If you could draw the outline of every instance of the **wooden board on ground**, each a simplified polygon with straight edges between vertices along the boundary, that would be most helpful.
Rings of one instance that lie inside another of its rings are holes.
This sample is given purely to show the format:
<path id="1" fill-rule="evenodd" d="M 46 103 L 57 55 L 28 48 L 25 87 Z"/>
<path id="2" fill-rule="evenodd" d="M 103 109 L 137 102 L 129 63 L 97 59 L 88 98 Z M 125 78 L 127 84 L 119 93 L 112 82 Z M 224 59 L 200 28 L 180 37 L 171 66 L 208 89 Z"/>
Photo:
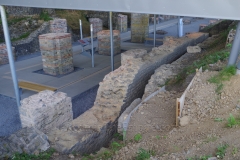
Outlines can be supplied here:
<path id="1" fill-rule="evenodd" d="M 19 81 L 21 82 L 18 82 L 19 86 L 19 88 L 25 89 L 33 91 L 38 92 L 45 90 L 57 91 L 56 90 L 58 89 L 53 87 L 43 85 L 30 82 L 23 81 Z"/>

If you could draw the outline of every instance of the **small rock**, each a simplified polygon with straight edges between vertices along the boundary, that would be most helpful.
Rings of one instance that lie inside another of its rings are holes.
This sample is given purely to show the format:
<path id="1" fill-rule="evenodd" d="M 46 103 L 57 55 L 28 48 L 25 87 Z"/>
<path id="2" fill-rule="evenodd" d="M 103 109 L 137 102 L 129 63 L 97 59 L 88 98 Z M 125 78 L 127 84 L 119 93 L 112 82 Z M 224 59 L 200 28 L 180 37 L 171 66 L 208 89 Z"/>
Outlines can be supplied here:
<path id="1" fill-rule="evenodd" d="M 182 116 L 184 117 L 180 118 L 180 126 L 185 126 L 189 124 L 189 122 L 190 118 L 187 116 Z"/>
<path id="2" fill-rule="evenodd" d="M 75 158 L 73 154 L 69 154 L 69 158 L 73 159 L 74 158 Z"/>
<path id="3" fill-rule="evenodd" d="M 141 112 L 142 116 L 144 113 L 145 112 Z"/>
<path id="4" fill-rule="evenodd" d="M 155 125 L 155 128 L 158 130 L 161 128 L 157 125 Z"/>
<path id="5" fill-rule="evenodd" d="M 53 156 L 59 156 L 59 153 L 55 152 L 54 151 Z"/>
<path id="6" fill-rule="evenodd" d="M 150 124 L 151 122 L 151 120 L 147 120 L 147 123 Z"/>

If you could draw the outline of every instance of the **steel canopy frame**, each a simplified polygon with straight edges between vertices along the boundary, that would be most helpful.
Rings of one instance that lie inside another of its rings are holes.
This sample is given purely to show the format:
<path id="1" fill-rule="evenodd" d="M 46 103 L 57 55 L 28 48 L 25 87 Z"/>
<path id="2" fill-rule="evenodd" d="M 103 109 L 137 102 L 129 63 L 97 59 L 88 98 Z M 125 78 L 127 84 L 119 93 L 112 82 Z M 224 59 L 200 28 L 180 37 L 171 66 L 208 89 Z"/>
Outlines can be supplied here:
<path id="1" fill-rule="evenodd" d="M 87 10 L 103 11 L 139 13 L 156 14 L 173 15 L 182 16 L 201 17 L 210 18 L 225 19 L 240 20 L 240 14 L 239 10 L 240 2 L 239 0 L 150 0 L 152 1 L 146 0 L 72 0 L 68 1 L 64 0 L 1 0 L 0 5 L 19 6 L 28 7 L 49 8 L 64 9 Z"/>

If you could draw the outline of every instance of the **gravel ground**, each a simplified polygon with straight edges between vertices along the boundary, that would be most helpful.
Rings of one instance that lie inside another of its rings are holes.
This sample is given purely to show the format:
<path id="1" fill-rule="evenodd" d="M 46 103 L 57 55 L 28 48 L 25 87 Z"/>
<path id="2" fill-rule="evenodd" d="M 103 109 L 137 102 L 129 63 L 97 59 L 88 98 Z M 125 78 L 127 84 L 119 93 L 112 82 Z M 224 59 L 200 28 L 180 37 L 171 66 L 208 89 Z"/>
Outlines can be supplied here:
<path id="1" fill-rule="evenodd" d="M 16 101 L 14 98 L 11 98 L 6 96 L 0 95 L 0 131 L 0 137 L 2 136 L 6 136 L 20 129 L 21 129 L 21 124 L 19 115 L 19 111 L 17 106 Z"/>

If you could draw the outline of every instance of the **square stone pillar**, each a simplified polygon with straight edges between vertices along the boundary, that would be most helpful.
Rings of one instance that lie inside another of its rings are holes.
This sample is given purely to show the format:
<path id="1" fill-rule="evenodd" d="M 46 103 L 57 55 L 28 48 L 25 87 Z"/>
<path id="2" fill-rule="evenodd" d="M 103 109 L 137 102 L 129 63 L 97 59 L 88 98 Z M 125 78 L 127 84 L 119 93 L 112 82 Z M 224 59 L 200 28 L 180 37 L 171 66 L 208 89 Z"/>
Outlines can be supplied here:
<path id="1" fill-rule="evenodd" d="M 111 49 L 110 34 L 110 30 L 104 30 L 102 31 L 101 31 L 97 33 L 98 43 L 98 50 L 99 54 L 107 55 L 111 55 Z M 120 47 L 121 43 L 120 32 L 117 30 L 113 30 L 113 41 L 114 51 L 114 55 L 121 52 L 121 45 Z"/>
<path id="2" fill-rule="evenodd" d="M 67 33 L 67 23 L 66 19 L 53 19 L 55 20 L 51 20 L 50 23 L 50 32 L 53 33 Z"/>
<path id="3" fill-rule="evenodd" d="M 7 64 L 9 63 L 8 52 L 7 53 L 7 48 L 5 44 L 0 44 L 0 65 Z M 12 47 L 12 52 L 14 60 L 16 60 L 16 56 L 15 47 Z"/>
<path id="4" fill-rule="evenodd" d="M 146 38 L 148 37 L 149 31 L 149 14 L 142 14 L 136 13 L 132 13 L 131 16 L 131 42 L 140 43 L 144 43 Z"/>
<path id="5" fill-rule="evenodd" d="M 127 15 L 125 15 L 119 14 L 117 20 L 117 27 L 116 25 L 117 30 L 119 30 L 121 32 L 127 32 L 127 24 L 128 20 L 127 19 Z"/>
<path id="6" fill-rule="evenodd" d="M 98 32 L 103 30 L 103 23 L 101 19 L 97 18 L 89 18 L 90 25 L 91 23 L 93 26 L 93 36 L 97 36 L 97 34 Z"/>
<path id="7" fill-rule="evenodd" d="M 71 72 L 74 70 L 73 61 L 72 47 L 71 38 L 71 34 L 69 33 L 50 33 L 48 34 L 44 34 L 39 36 L 39 41 L 43 64 L 43 68 L 44 72 L 51 75 L 55 75 L 66 74 Z"/>

